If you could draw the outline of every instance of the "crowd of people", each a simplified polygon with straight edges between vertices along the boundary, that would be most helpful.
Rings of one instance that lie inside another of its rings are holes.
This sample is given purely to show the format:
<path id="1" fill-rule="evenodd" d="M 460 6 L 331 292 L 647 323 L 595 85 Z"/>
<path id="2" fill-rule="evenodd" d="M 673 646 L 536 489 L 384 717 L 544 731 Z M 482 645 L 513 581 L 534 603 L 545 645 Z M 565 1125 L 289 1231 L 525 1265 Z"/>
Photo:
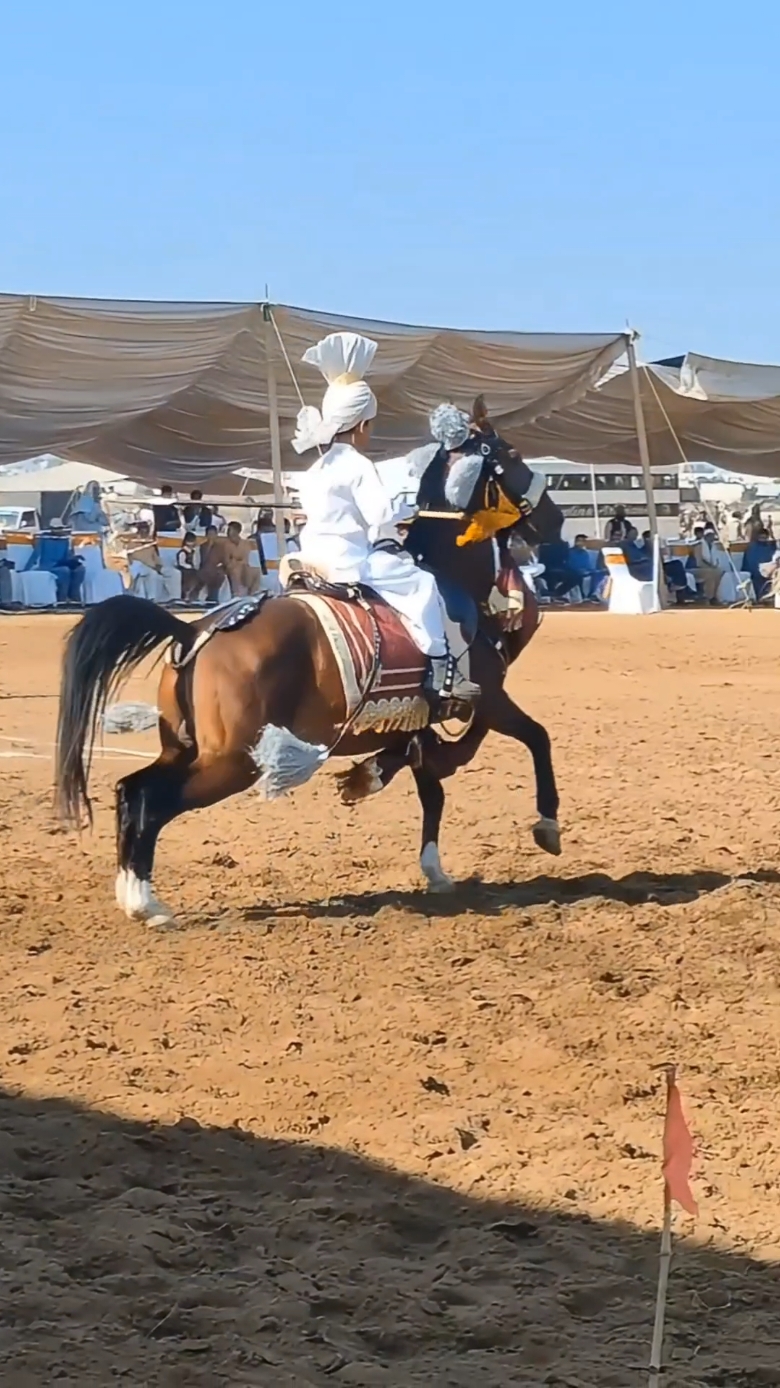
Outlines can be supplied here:
<path id="1" fill-rule="evenodd" d="M 747 512 L 735 512 L 727 517 L 722 507 L 710 514 L 688 513 L 680 535 L 691 547 L 686 557 L 672 555 L 667 544 L 660 542 L 661 577 L 670 600 L 678 605 L 702 603 L 716 606 L 724 574 L 732 567 L 750 578 L 756 600 L 763 600 L 770 592 L 773 577 L 769 570 L 778 552 L 771 521 L 764 518 L 758 503 Z M 587 602 L 602 602 L 606 594 L 609 573 L 600 547 L 593 547 L 584 534 L 577 534 L 571 544 L 563 539 L 540 547 L 537 557 L 545 572 L 539 577 L 539 589 L 553 601 L 568 601 L 574 595 Z M 603 537 L 604 546 L 622 549 L 631 576 L 646 583 L 654 579 L 653 539 L 650 530 L 640 533 L 620 504 L 606 522 Z M 727 558 L 727 546 L 726 542 L 743 541 L 739 551 Z M 739 532 L 729 536 L 727 522 L 732 520 Z"/>
<path id="2" fill-rule="evenodd" d="M 246 536 L 240 520 L 227 521 L 216 506 L 205 502 L 201 491 L 193 489 L 186 504 L 177 501 L 170 486 L 162 486 L 159 497 L 130 513 L 122 507 L 110 518 L 98 482 L 90 482 L 73 500 L 63 517 L 52 518 L 32 540 L 31 552 L 20 572 L 43 571 L 54 575 L 58 604 L 78 605 L 82 600 L 85 572 L 84 560 L 74 547 L 74 537 L 100 536 L 108 566 L 119 570 L 129 591 L 161 602 L 216 603 L 220 597 L 254 595 L 269 582 L 278 553 L 273 511 L 265 507 L 257 512 Z M 11 573 L 17 565 L 10 559 L 0 534 L 0 605 L 9 606 L 12 593 Z M 163 562 L 160 540 L 180 539 L 174 563 Z M 295 530 L 286 518 L 287 548 L 296 547 Z"/>
<path id="3" fill-rule="evenodd" d="M 259 509 L 246 536 L 239 520 L 226 521 L 215 504 L 205 502 L 201 490 L 192 490 L 186 503 L 178 502 L 169 484 L 162 487 L 158 499 L 144 506 L 124 528 L 112 528 L 98 482 L 90 482 L 72 502 L 66 520 L 55 518 L 35 540 L 24 570 L 45 570 L 55 577 L 58 603 L 79 604 L 82 594 L 85 564 L 73 550 L 72 534 L 100 534 L 110 555 L 122 555 L 129 590 L 161 602 L 216 603 L 222 595 L 251 596 L 268 584 L 270 564 L 278 559 L 276 531 L 272 509 Z M 687 509 L 680 516 L 680 535 L 693 547 L 688 558 L 674 557 L 661 543 L 662 578 L 671 600 L 679 604 L 699 602 L 715 604 L 727 564 L 722 536 L 745 543 L 734 566 L 749 575 L 758 601 L 769 593 L 777 549 L 772 526 L 756 503 L 749 511 L 727 511 L 720 505 L 706 515 Z M 541 594 L 558 603 L 574 596 L 586 602 L 603 603 L 609 578 L 601 549 L 592 547 L 585 534 L 577 534 L 571 543 L 564 539 L 541 545 L 537 553 L 517 555 L 520 562 L 538 563 Z M 631 575 L 641 582 L 654 579 L 653 539 L 649 529 L 640 534 L 620 504 L 606 522 L 603 543 L 622 549 Z M 181 537 L 173 565 L 162 562 L 159 537 Z M 9 602 L 10 584 L 0 538 L 0 604 Z M 285 518 L 286 547 L 298 548 L 297 531 Z"/>

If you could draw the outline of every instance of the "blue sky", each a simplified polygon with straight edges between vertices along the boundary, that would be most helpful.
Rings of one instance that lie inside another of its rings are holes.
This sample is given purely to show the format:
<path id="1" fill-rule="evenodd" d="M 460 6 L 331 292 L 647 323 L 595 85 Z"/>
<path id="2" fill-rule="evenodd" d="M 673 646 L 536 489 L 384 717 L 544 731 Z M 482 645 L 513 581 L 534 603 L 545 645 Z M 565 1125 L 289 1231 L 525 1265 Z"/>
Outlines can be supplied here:
<path id="1" fill-rule="evenodd" d="M 336 311 L 456 326 L 594 330 L 639 326 L 648 358 L 686 348 L 757 360 L 780 360 L 780 7 L 775 3 L 634 5 L 482 1 L 479 5 L 404 0 L 388 3 L 204 3 L 7 0 L 0 18 L 0 288 L 5 291 L 150 298 L 261 299 L 268 283 L 273 299 Z"/>

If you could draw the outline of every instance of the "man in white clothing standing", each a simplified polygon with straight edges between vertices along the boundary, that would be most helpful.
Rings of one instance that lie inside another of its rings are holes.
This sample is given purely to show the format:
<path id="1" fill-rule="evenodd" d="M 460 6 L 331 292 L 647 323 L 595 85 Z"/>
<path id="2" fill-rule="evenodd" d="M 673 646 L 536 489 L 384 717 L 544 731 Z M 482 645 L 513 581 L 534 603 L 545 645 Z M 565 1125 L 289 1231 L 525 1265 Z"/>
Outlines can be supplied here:
<path id="1" fill-rule="evenodd" d="M 300 502 L 308 520 L 300 535 L 301 561 L 309 561 L 322 576 L 335 583 L 364 583 L 398 612 L 420 650 L 430 658 L 432 694 L 473 706 L 480 693 L 479 686 L 467 681 L 448 651 L 442 602 L 433 575 L 417 566 L 403 546 L 391 500 L 372 461 L 365 455 L 373 421 L 377 413 L 377 400 L 364 378 L 375 356 L 377 343 L 360 335 L 345 332 L 331 334 L 305 353 L 303 361 L 318 367 L 328 383 L 321 410 L 305 406 L 299 414 L 293 445 L 299 454 L 316 447 L 325 450 L 300 480 Z"/>

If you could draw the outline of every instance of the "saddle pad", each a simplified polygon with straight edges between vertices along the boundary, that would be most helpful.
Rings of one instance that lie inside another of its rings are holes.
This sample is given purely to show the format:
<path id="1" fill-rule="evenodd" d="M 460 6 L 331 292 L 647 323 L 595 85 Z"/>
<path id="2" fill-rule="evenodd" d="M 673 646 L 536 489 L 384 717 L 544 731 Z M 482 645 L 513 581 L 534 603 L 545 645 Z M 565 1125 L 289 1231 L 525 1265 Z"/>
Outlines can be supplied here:
<path id="1" fill-rule="evenodd" d="M 379 732 L 414 731 L 427 725 L 431 708 L 422 690 L 426 661 L 395 611 L 383 602 L 371 602 L 371 609 L 380 634 L 380 664 L 369 696 L 349 731 L 356 734 L 370 730 Z M 306 604 L 316 615 L 327 637 L 340 673 L 348 718 L 358 708 L 370 677 L 374 658 L 374 628 L 368 612 L 358 603 L 344 602 L 320 595 L 302 591 L 293 591 L 285 596 Z"/>

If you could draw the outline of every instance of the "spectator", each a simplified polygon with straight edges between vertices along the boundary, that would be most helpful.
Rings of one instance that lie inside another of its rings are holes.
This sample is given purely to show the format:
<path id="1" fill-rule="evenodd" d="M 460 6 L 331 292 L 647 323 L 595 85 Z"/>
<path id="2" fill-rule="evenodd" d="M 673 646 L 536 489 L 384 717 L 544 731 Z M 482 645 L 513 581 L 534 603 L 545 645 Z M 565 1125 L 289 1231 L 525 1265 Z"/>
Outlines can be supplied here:
<path id="1" fill-rule="evenodd" d="M 181 597 L 184 602 L 191 602 L 196 600 L 202 583 L 201 576 L 196 563 L 197 557 L 197 540 L 195 534 L 188 530 L 184 536 L 182 546 L 177 553 L 176 564 L 181 576 Z"/>
<path id="2" fill-rule="evenodd" d="M 76 603 L 80 601 L 85 572 L 83 560 L 74 555 L 70 538 L 61 519 L 57 518 L 51 520 L 48 532 L 44 532 L 34 540 L 32 552 L 22 572 L 37 571 L 50 572 L 56 577 L 57 603 Z"/>
<path id="3" fill-rule="evenodd" d="M 718 562 L 716 550 L 717 535 L 712 524 L 705 526 L 697 526 L 694 533 L 695 548 L 689 564 L 693 571 L 697 586 L 705 600 L 712 605 L 716 604 L 718 591 L 722 580 L 723 570 Z"/>
<path id="4" fill-rule="evenodd" d="M 164 485 L 161 489 L 161 503 L 152 506 L 154 518 L 154 527 L 156 536 L 162 533 L 176 533 L 181 527 L 181 520 L 179 511 L 173 500 L 173 491 L 169 485 Z"/>
<path id="5" fill-rule="evenodd" d="M 587 545 L 587 535 L 579 534 L 575 538 L 573 547 L 569 550 L 568 565 L 572 572 L 576 573 L 579 586 L 584 599 L 589 599 L 596 596 L 596 591 L 606 574 L 597 574 L 593 556 Z"/>
<path id="6" fill-rule="evenodd" d="M 260 587 L 261 571 L 250 565 L 249 560 L 253 547 L 249 540 L 242 538 L 241 525 L 237 522 L 231 522 L 228 526 L 224 546 L 224 560 L 232 595 L 236 597 L 256 594 Z"/>
<path id="7" fill-rule="evenodd" d="M 257 515 L 254 528 L 254 538 L 260 562 L 260 566 L 263 576 L 267 576 L 268 572 L 263 536 L 274 532 L 274 527 L 272 515 L 269 511 L 261 509 Z"/>
<path id="8" fill-rule="evenodd" d="M 188 528 L 194 527 L 206 531 L 212 523 L 213 517 L 213 511 L 211 507 L 203 503 L 203 492 L 197 489 L 190 492 L 190 503 L 184 506 L 182 514 L 184 525 Z"/>
<path id="9" fill-rule="evenodd" d="M 653 582 L 652 537 L 649 547 L 645 544 L 644 539 L 640 540 L 638 532 L 634 526 L 630 526 L 626 539 L 621 546 L 631 575 L 640 582 Z"/>
<path id="10" fill-rule="evenodd" d="M 761 566 L 772 564 L 775 552 L 775 543 L 767 526 L 755 530 L 753 537 L 748 545 L 743 558 L 743 570 L 749 573 L 752 580 L 756 598 L 758 602 L 770 591 L 771 579 L 765 576 L 761 571 Z"/>
<path id="11" fill-rule="evenodd" d="M 175 597 L 161 559 L 158 547 L 152 535 L 148 522 L 142 521 L 137 524 L 136 539 L 128 544 L 127 553 L 132 590 L 134 594 L 145 597 L 156 602 L 166 602 Z"/>
<path id="12" fill-rule="evenodd" d="M 743 524 L 743 538 L 749 542 L 761 539 L 765 534 L 771 541 L 773 537 L 771 523 L 765 523 L 762 516 L 760 503 L 755 503 L 751 509 L 749 516 Z"/>
<path id="13" fill-rule="evenodd" d="M 579 584 L 579 575 L 570 566 L 570 546 L 564 539 L 558 541 L 541 544 L 539 551 L 540 562 L 545 566 L 544 581 L 551 599 L 561 601 Z"/>
<path id="14" fill-rule="evenodd" d="M 669 590 L 675 597 L 677 605 L 683 605 L 689 596 L 693 597 L 687 581 L 685 566 L 681 558 L 668 557 L 667 553 L 662 551 L 662 565 L 664 577 Z M 652 556 L 653 544 L 652 533 L 646 530 L 643 535 L 644 546 Z"/>
<path id="15" fill-rule="evenodd" d="M 620 504 L 615 507 L 614 513 L 607 523 L 605 531 L 605 539 L 609 545 L 619 545 L 628 539 L 629 531 L 633 528 L 627 518 L 625 506 Z"/>
<path id="16" fill-rule="evenodd" d="M 212 604 L 219 600 L 219 594 L 227 575 L 225 559 L 225 547 L 226 541 L 219 536 L 216 526 L 207 527 L 205 538 L 200 548 L 200 585 L 207 589 L 207 601 Z"/>
<path id="17" fill-rule="evenodd" d="M 79 533 L 105 533 L 109 528 L 109 521 L 101 503 L 101 491 L 100 484 L 94 480 L 88 483 L 77 497 L 71 510 L 70 517 L 71 529 Z"/>

